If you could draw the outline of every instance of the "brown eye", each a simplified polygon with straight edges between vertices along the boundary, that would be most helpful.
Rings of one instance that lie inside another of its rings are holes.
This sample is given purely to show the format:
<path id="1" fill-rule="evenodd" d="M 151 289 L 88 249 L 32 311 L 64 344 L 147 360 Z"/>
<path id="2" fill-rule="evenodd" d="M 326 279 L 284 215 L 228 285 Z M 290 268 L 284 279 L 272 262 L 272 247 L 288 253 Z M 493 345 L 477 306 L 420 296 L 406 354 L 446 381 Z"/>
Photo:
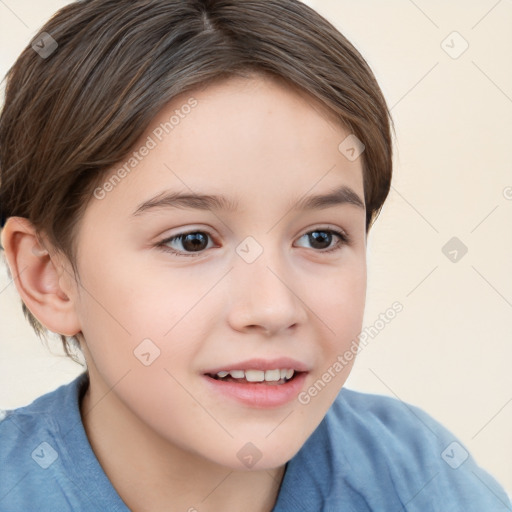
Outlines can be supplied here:
<path id="1" fill-rule="evenodd" d="M 198 232 L 194 233 L 190 233 L 185 235 L 181 235 L 179 238 L 183 247 L 186 251 L 190 251 L 194 252 L 204 250 L 208 244 L 207 236 L 204 236 L 204 233 Z"/>
<path id="2" fill-rule="evenodd" d="M 306 235 L 309 237 L 309 241 L 314 249 L 326 249 L 330 247 L 333 238 L 333 234 L 329 232 L 325 231 L 314 231 Z"/>
<path id="3" fill-rule="evenodd" d="M 343 246 L 349 243 L 349 238 L 345 233 L 329 229 L 318 229 L 304 234 L 300 239 L 306 239 L 312 248 L 317 250 L 319 252 L 327 253 L 341 249 Z M 332 245 L 334 240 L 334 245 Z"/>
<path id="4" fill-rule="evenodd" d="M 209 248 L 208 243 L 209 238 L 211 238 L 209 234 L 199 231 L 193 231 L 195 232 L 182 233 L 166 239 L 157 244 L 160 247 L 164 250 L 181 256 L 192 256 L 196 253 L 200 253 Z"/>

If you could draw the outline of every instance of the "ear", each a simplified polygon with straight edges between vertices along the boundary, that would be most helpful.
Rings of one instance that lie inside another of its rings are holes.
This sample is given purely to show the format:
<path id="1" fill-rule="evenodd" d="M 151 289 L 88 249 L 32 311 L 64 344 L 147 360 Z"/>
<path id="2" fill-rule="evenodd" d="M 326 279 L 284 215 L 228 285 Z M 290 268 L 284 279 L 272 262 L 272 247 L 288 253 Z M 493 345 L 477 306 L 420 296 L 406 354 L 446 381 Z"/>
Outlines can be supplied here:
<path id="1" fill-rule="evenodd" d="M 72 299 L 78 297 L 78 286 L 74 277 L 61 258 L 50 254 L 48 249 L 41 244 L 35 229 L 28 219 L 20 217 L 9 217 L 2 231 L 1 240 L 5 251 L 7 262 L 17 289 L 24 303 L 37 320 L 51 331 L 69 336 L 74 335 L 81 330 L 79 320 L 75 310 L 75 304 Z"/>

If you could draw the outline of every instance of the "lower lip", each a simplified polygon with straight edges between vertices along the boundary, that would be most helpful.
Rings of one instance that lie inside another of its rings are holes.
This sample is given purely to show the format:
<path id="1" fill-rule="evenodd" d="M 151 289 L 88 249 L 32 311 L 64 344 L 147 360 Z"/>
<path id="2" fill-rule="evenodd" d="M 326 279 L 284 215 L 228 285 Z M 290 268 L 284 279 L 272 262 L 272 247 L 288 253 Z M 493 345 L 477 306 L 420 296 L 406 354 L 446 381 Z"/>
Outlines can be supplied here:
<path id="1" fill-rule="evenodd" d="M 255 408 L 275 408 L 286 404 L 295 399 L 303 387 L 307 374 L 306 372 L 301 372 L 291 380 L 283 384 L 247 383 L 238 383 L 231 381 L 228 382 L 214 379 L 205 375 L 205 379 L 215 392 L 221 393 L 234 399 L 237 401 Z"/>

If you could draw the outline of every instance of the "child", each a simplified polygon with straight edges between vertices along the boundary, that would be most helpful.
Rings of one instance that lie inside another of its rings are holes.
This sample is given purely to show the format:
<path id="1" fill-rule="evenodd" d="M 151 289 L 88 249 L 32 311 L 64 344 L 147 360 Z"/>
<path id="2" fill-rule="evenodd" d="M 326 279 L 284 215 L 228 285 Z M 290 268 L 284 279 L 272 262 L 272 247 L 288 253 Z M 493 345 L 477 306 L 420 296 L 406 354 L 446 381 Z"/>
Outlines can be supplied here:
<path id="1" fill-rule="evenodd" d="M 348 354 L 361 329 L 365 302 L 367 236 L 389 192 L 392 169 L 391 118 L 382 94 L 365 60 L 331 24 L 298 0 L 86 0 L 67 5 L 47 23 L 10 70 L 0 125 L 2 244 L 28 319 L 38 334 L 59 333 L 69 355 L 80 349 L 87 368 L 77 379 L 21 408 L 6 412 L 0 424 L 0 511 L 377 511 L 511 511 L 511 503 L 500 485 L 476 463 L 456 438 L 423 411 L 390 398 L 342 389 L 354 362 Z"/>

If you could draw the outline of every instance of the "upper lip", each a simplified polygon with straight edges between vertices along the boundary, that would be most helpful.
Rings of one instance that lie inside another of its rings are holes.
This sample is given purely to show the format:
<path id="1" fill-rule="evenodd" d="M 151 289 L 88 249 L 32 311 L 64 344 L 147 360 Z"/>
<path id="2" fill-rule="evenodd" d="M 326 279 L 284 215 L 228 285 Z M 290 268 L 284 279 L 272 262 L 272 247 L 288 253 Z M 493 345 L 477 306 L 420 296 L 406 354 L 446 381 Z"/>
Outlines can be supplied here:
<path id="1" fill-rule="evenodd" d="M 242 370 L 262 370 L 262 371 L 278 369 L 292 369 L 298 372 L 305 372 L 309 371 L 308 366 L 301 362 L 291 358 L 285 357 L 279 357 L 281 358 L 269 359 L 258 358 L 232 363 L 228 363 L 205 371 L 204 374 L 209 374 L 214 375 L 221 371 Z"/>

